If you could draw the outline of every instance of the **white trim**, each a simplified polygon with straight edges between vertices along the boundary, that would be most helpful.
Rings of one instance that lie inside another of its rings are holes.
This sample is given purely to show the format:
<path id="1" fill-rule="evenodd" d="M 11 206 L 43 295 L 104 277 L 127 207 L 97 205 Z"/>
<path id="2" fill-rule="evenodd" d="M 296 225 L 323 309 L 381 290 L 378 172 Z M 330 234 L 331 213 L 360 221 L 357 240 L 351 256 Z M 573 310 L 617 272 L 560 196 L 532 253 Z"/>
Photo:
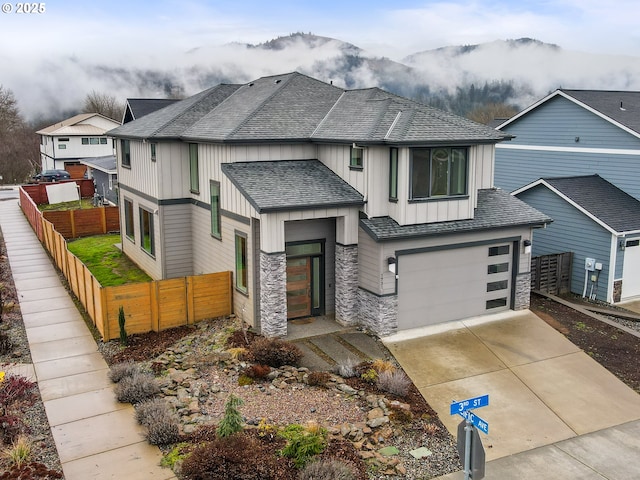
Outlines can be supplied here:
<path id="1" fill-rule="evenodd" d="M 399 120 L 400 119 L 403 112 L 400 110 L 396 116 L 396 117 L 389 128 L 384 138 L 387 139 L 388 139 Z"/>
<path id="2" fill-rule="evenodd" d="M 607 303 L 614 303 L 613 299 L 614 287 L 614 281 L 613 277 L 615 276 L 616 264 L 617 247 L 618 243 L 618 237 L 612 234 L 611 240 L 610 251 L 608 279 L 607 292 Z M 623 276 L 624 274 L 624 265 L 623 267 Z"/>
<path id="3" fill-rule="evenodd" d="M 501 143 L 496 145 L 496 148 L 501 149 L 523 150 L 536 151 L 564 152 L 575 153 L 607 154 L 614 155 L 640 155 L 640 150 L 634 149 L 621 149 L 599 148 L 560 147 L 552 146 L 538 146 L 530 145 L 508 144 Z"/>

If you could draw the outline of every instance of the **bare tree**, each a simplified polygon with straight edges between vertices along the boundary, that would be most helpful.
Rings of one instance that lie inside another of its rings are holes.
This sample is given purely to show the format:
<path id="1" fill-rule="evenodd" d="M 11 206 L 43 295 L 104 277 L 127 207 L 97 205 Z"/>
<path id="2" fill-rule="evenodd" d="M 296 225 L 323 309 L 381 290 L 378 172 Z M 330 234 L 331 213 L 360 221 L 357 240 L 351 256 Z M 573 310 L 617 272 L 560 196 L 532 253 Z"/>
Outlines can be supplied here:
<path id="1" fill-rule="evenodd" d="M 84 104 L 84 113 L 98 113 L 119 122 L 122 121 L 125 105 L 117 100 L 116 97 L 108 94 L 98 92 L 94 90 L 85 97 Z"/>
<path id="2" fill-rule="evenodd" d="M 489 103 L 473 110 L 467 114 L 467 118 L 482 124 L 488 124 L 494 120 L 498 119 L 502 119 L 506 120 L 516 114 L 519 111 L 514 107 L 506 104 L 498 103 Z"/>
<path id="3" fill-rule="evenodd" d="M 0 183 L 23 183 L 35 172 L 39 164 L 39 154 L 38 137 L 30 126 L 24 121 L 19 112 L 16 100 L 12 91 L 4 88 L 0 84 L 0 178 Z"/>

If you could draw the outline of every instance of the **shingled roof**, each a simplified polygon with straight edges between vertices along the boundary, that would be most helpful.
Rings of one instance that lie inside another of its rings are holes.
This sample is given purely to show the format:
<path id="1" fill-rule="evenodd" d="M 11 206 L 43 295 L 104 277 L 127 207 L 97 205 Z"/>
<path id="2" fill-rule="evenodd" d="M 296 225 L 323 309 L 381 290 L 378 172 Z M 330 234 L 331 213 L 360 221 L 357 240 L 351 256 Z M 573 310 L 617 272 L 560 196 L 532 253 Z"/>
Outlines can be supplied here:
<path id="1" fill-rule="evenodd" d="M 598 175 L 591 175 L 587 176 L 578 176 L 541 179 L 517 190 L 514 194 L 542 185 L 548 188 L 568 200 L 586 214 L 608 227 L 614 233 L 622 233 L 640 230 L 640 201 L 625 192 Z"/>
<path id="2" fill-rule="evenodd" d="M 456 234 L 476 231 L 518 226 L 528 226 L 539 227 L 552 222 L 552 219 L 527 204 L 501 189 L 492 188 L 478 190 L 478 204 L 473 219 L 413 225 L 400 225 L 390 217 L 379 217 L 360 220 L 360 224 L 367 233 L 376 241 L 385 241 L 450 234 Z"/>
<path id="3" fill-rule="evenodd" d="M 351 186 L 318 160 L 295 160 L 291 161 L 271 161 L 226 163 L 222 164 L 222 171 L 249 201 L 259 213 L 267 213 L 276 211 L 359 206 L 364 204 L 363 196 Z"/>
<path id="4" fill-rule="evenodd" d="M 345 90 L 293 71 L 287 74 L 264 77 L 243 85 L 220 85 L 110 131 L 111 136 L 127 138 L 174 138 L 186 141 L 237 142 L 304 141 L 382 144 L 408 144 L 413 145 L 467 143 L 496 143 L 510 137 L 502 132 L 379 89 Z"/>
<path id="5" fill-rule="evenodd" d="M 142 98 L 127 98 L 123 124 L 140 118 L 167 106 L 180 101 L 177 99 L 164 99 Z"/>

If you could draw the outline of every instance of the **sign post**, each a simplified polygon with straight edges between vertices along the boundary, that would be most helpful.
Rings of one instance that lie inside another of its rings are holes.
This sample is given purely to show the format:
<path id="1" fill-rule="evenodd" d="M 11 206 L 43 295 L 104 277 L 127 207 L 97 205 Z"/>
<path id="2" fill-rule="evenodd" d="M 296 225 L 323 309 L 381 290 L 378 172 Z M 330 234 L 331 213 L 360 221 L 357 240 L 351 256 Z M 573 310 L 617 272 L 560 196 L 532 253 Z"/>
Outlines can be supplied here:
<path id="1" fill-rule="evenodd" d="M 488 423 L 473 413 L 470 409 L 483 407 L 489 405 L 489 398 L 487 394 L 482 396 L 452 403 L 450 409 L 450 415 L 458 414 L 465 419 L 458 425 L 458 433 L 457 444 L 460 457 L 464 459 L 464 466 L 465 480 L 479 480 L 484 478 L 485 454 L 478 432 L 479 430 L 488 435 Z"/>

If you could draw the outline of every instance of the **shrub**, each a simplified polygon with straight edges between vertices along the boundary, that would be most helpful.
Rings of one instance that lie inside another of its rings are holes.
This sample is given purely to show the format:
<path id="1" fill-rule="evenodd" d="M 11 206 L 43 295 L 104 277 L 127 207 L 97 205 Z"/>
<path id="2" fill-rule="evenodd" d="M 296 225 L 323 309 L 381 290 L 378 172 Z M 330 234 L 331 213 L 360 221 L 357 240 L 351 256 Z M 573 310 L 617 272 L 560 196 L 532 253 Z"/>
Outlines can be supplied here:
<path id="1" fill-rule="evenodd" d="M 151 398 L 159 392 L 160 390 L 155 378 L 152 374 L 143 372 L 137 372 L 130 376 L 123 377 L 114 387 L 114 391 L 118 400 L 123 403 L 130 403 L 135 404 Z"/>
<path id="2" fill-rule="evenodd" d="M 274 440 L 276 436 L 278 431 L 278 426 L 271 424 L 269 424 L 266 418 L 262 418 L 257 427 L 257 432 L 259 437 L 266 440 L 270 441 Z"/>
<path id="3" fill-rule="evenodd" d="M 247 348 L 252 342 L 257 335 L 253 332 L 240 330 L 234 330 L 227 339 L 226 342 L 227 347 L 242 347 Z"/>
<path id="4" fill-rule="evenodd" d="M 11 350 L 13 348 L 13 344 L 9 336 L 4 332 L 0 332 L 0 354 L 8 354 Z"/>
<path id="5" fill-rule="evenodd" d="M 257 363 L 261 364 L 265 364 L 275 368 L 285 365 L 298 366 L 303 353 L 296 344 L 276 338 L 258 338 L 250 345 L 250 352 Z"/>
<path id="6" fill-rule="evenodd" d="M 383 371 L 378 375 L 377 384 L 377 388 L 383 391 L 390 393 L 399 397 L 405 397 L 408 393 L 411 383 L 411 382 L 405 373 L 401 370 L 397 370 L 393 371 Z"/>
<path id="7" fill-rule="evenodd" d="M 9 415 L 5 414 L 0 416 L 0 440 L 2 443 L 9 444 L 13 442 L 18 436 L 22 431 L 24 427 L 22 420 L 18 417 L 14 415 Z"/>
<path id="8" fill-rule="evenodd" d="M 271 367 L 267 365 L 255 364 L 246 368 L 243 373 L 247 376 L 253 379 L 262 379 L 266 377 L 271 371 Z"/>
<path id="9" fill-rule="evenodd" d="M 339 363 L 335 368 L 335 372 L 339 375 L 344 378 L 350 378 L 356 376 L 357 372 L 356 367 L 359 363 L 351 357 L 348 357 L 347 359 Z"/>
<path id="10" fill-rule="evenodd" d="M 356 480 L 356 477 L 352 469 L 346 464 L 338 460 L 332 459 L 320 459 L 309 463 L 299 474 L 299 480 Z"/>
<path id="11" fill-rule="evenodd" d="M 367 382 L 372 384 L 376 382 L 378 378 L 378 374 L 376 370 L 372 368 L 370 368 L 361 374 L 361 379 Z"/>
<path id="12" fill-rule="evenodd" d="M 308 385 L 313 386 L 325 386 L 329 381 L 331 377 L 329 373 L 316 371 L 308 374 L 307 381 Z"/>
<path id="13" fill-rule="evenodd" d="M 326 430 L 316 424 L 310 428 L 306 428 L 298 424 L 290 424 L 278 434 L 287 441 L 285 447 L 281 450 L 281 454 L 292 459 L 297 468 L 301 468 L 314 456 L 322 452 L 326 445 Z"/>
<path id="14" fill-rule="evenodd" d="M 246 356 L 248 351 L 246 348 L 242 347 L 232 347 L 227 350 L 227 352 L 231 355 L 232 359 L 239 360 L 243 360 Z"/>
<path id="15" fill-rule="evenodd" d="M 109 376 L 112 382 L 117 383 L 125 377 L 128 377 L 137 374 L 142 373 L 142 368 L 137 364 L 130 361 L 115 364 L 110 367 Z"/>
<path id="16" fill-rule="evenodd" d="M 226 401 L 224 415 L 217 428 L 217 435 L 221 438 L 229 437 L 229 436 L 242 430 L 242 417 L 238 409 L 243 403 L 242 399 L 239 398 L 232 394 L 231 394 Z"/>
<path id="17" fill-rule="evenodd" d="M 413 418 L 413 414 L 409 409 L 396 406 L 392 404 L 389 405 L 390 409 L 390 413 L 389 415 L 390 419 L 394 422 L 401 423 L 410 423 Z"/>
<path id="18" fill-rule="evenodd" d="M 28 438 L 24 436 L 20 436 L 14 440 L 12 444 L 3 450 L 3 456 L 9 459 L 11 463 L 19 468 L 22 464 L 26 462 L 31 454 L 32 445 Z"/>
<path id="19" fill-rule="evenodd" d="M 166 403 L 164 399 L 159 398 L 155 398 L 143 402 L 136 406 L 136 418 L 139 423 L 147 427 L 147 432 L 146 437 L 148 442 L 153 445 L 164 445 L 176 442 L 180 440 L 180 436 L 178 422 L 175 416 Z"/>
<path id="20" fill-rule="evenodd" d="M 186 458 L 187 454 L 188 443 L 179 443 L 168 453 L 161 459 L 161 466 L 167 468 L 173 469 L 177 463 L 182 461 Z"/>
<path id="21" fill-rule="evenodd" d="M 245 374 L 241 374 L 238 378 L 238 385 L 240 386 L 244 386 L 251 385 L 254 383 L 254 379 Z"/>
<path id="22" fill-rule="evenodd" d="M 379 374 L 385 372 L 392 372 L 396 370 L 395 365 L 388 361 L 380 359 L 376 359 L 371 363 L 371 367 Z"/>
<path id="23" fill-rule="evenodd" d="M 17 375 L 10 374 L 5 376 L 0 385 L 0 405 L 6 406 L 11 404 L 19 399 L 25 398 L 31 395 L 32 391 L 36 384 L 28 380 L 24 377 Z"/>
<path id="24" fill-rule="evenodd" d="M 122 346 L 128 346 L 128 338 L 125 326 L 126 319 L 124 310 L 123 306 L 120 306 L 119 309 L 118 324 L 119 322 L 119 332 L 120 342 Z"/>

